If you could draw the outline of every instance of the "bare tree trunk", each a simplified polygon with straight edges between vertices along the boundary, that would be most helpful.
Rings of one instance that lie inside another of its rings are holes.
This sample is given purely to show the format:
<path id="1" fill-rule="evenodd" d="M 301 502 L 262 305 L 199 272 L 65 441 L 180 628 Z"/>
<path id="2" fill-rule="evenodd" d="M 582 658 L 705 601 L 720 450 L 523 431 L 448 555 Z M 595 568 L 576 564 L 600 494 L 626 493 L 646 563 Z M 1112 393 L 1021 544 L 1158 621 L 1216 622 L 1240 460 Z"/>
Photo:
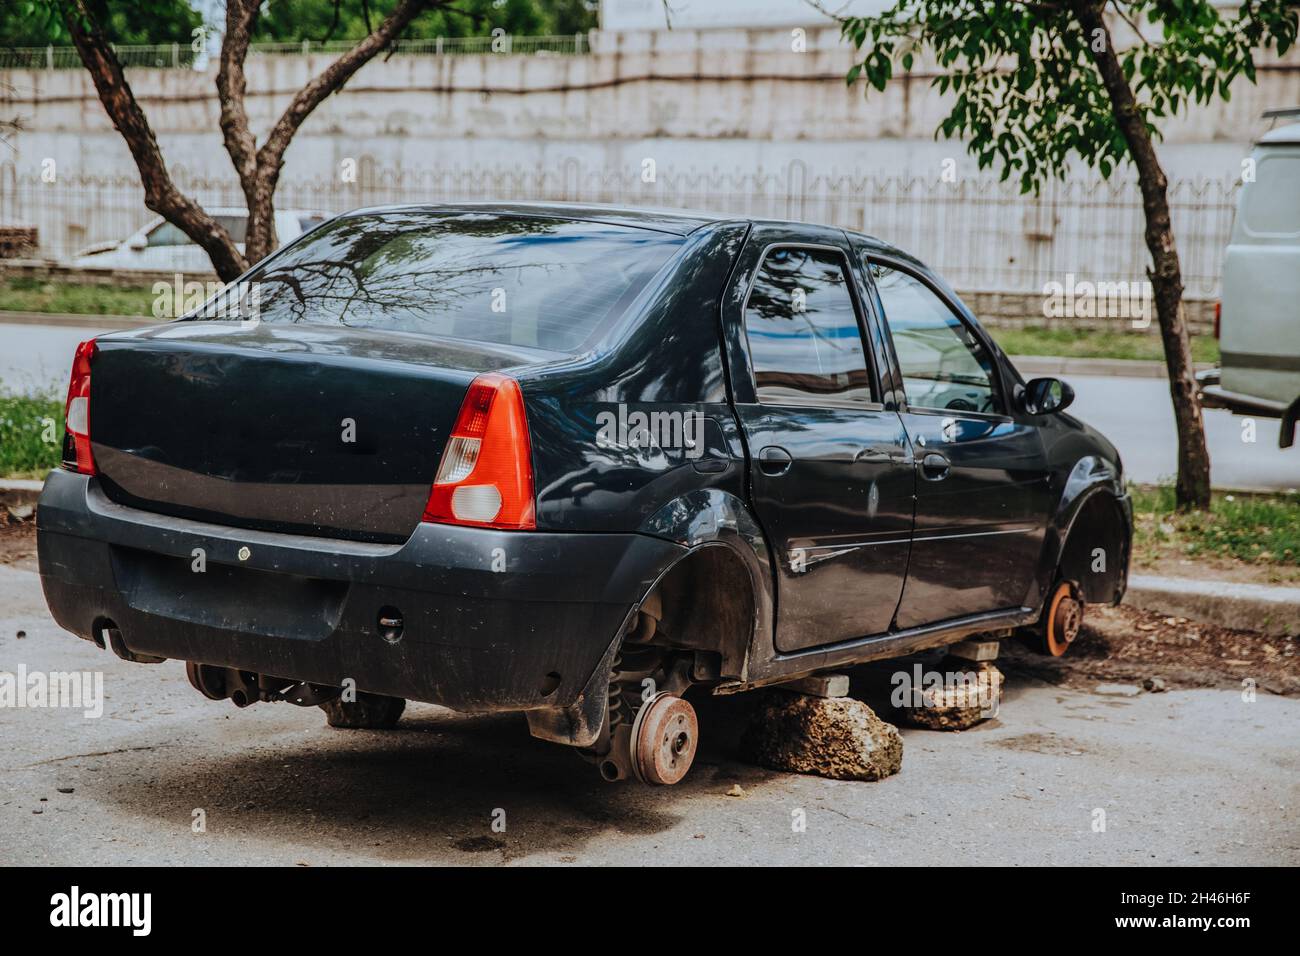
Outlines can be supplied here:
<path id="1" fill-rule="evenodd" d="M 1112 104 L 1114 115 L 1138 170 L 1146 223 L 1145 238 L 1154 265 L 1149 273 L 1153 286 L 1156 310 L 1162 338 L 1178 436 L 1178 465 L 1175 497 L 1180 510 L 1208 508 L 1211 502 L 1210 463 L 1192 363 L 1189 337 L 1181 308 L 1183 288 L 1180 263 L 1173 235 L 1167 195 L 1167 181 L 1155 151 L 1151 135 L 1137 109 L 1136 100 L 1115 51 L 1102 14 L 1104 5 L 1093 0 L 1073 0 L 1072 7 L 1083 30 L 1085 43 L 1096 37 L 1104 37 L 1100 50 L 1089 41 L 1090 50 Z"/>
<path id="2" fill-rule="evenodd" d="M 138 168 L 145 194 L 145 205 L 178 227 L 207 253 L 222 281 L 231 281 L 245 270 L 246 262 L 227 231 L 203 210 L 201 206 L 178 190 L 171 179 L 155 136 L 124 76 L 121 66 L 100 27 L 86 8 L 83 0 L 66 0 L 59 8 L 81 59 L 91 76 L 102 104 L 113 123 L 125 140 Z"/>

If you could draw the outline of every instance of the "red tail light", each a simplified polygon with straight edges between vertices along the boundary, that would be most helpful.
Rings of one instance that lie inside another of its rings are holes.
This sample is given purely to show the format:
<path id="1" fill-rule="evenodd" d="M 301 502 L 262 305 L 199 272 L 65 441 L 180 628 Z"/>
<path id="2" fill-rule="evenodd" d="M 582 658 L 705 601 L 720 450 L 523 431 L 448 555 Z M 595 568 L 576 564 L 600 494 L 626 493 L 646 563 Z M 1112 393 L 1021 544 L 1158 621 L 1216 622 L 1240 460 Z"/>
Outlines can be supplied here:
<path id="1" fill-rule="evenodd" d="M 1220 339 L 1222 302 L 1217 300 L 1215 307 L 1213 333 L 1216 340 Z"/>
<path id="2" fill-rule="evenodd" d="M 478 376 L 469 387 L 444 452 L 424 513 L 424 521 L 509 529 L 532 529 L 536 527 L 530 440 L 521 390 L 515 380 L 495 372 Z"/>
<path id="3" fill-rule="evenodd" d="M 62 457 L 64 467 L 80 473 L 94 475 L 96 470 L 91 448 L 89 410 L 92 361 L 97 351 L 95 341 L 91 339 L 79 344 L 75 354 L 65 408 L 65 432 Z"/>

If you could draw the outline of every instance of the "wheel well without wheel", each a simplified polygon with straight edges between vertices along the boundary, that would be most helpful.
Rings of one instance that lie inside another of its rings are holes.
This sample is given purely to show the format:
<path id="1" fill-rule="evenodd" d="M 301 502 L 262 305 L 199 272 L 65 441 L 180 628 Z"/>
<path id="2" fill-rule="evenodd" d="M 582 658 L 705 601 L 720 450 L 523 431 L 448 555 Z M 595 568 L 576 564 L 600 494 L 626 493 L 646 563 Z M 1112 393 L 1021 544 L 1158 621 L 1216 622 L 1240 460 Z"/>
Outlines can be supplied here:
<path id="1" fill-rule="evenodd" d="M 1119 598 L 1128 562 L 1129 539 L 1126 519 L 1118 501 L 1108 492 L 1097 492 L 1088 497 L 1080 507 L 1070 527 L 1058 566 L 1060 579 L 1076 582 L 1083 601 L 1090 603 L 1113 603 Z"/>
<path id="2" fill-rule="evenodd" d="M 697 665 L 717 669 L 707 677 L 734 677 L 743 673 L 745 658 L 755 631 L 755 599 L 749 570 L 743 560 L 724 544 L 709 544 L 694 549 L 661 577 L 644 603 L 639 628 L 653 628 L 654 633 L 644 637 L 657 645 L 703 652 Z"/>

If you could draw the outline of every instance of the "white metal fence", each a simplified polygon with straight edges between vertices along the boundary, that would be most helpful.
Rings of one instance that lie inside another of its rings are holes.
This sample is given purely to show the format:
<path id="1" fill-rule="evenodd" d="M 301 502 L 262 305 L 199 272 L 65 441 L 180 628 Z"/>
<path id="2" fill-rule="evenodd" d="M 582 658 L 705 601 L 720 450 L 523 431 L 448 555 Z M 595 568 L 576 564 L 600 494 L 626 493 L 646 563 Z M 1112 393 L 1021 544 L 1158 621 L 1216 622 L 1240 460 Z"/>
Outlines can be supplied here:
<path id="1" fill-rule="evenodd" d="M 699 209 L 728 214 L 827 223 L 876 235 L 920 257 L 962 290 L 1041 291 L 1044 284 L 1073 273 L 1081 279 L 1116 281 L 1142 279 L 1147 261 L 1141 200 L 1134 183 L 1075 179 L 1048 185 L 1040 196 L 1021 195 L 1015 185 L 988 178 L 945 182 L 908 176 L 819 174 L 797 160 L 777 170 L 723 172 L 659 168 L 652 182 L 643 181 L 641 170 L 591 168 L 571 159 L 551 168 L 499 167 L 397 168 L 361 159 L 354 182 L 331 179 L 285 179 L 276 195 L 277 206 L 338 212 L 369 205 L 454 200 L 550 200 Z M 53 183 L 0 163 L 0 225 L 36 225 L 43 255 L 62 260 L 93 243 L 126 237 L 153 217 L 143 205 L 141 186 L 134 177 L 60 177 Z M 1228 179 L 1174 180 L 1169 191 L 1187 293 L 1190 298 L 1217 297 L 1222 256 L 1231 228 L 1238 184 Z M 243 206 L 243 196 L 235 182 L 194 177 L 179 167 L 172 172 L 179 188 L 208 206 Z"/>

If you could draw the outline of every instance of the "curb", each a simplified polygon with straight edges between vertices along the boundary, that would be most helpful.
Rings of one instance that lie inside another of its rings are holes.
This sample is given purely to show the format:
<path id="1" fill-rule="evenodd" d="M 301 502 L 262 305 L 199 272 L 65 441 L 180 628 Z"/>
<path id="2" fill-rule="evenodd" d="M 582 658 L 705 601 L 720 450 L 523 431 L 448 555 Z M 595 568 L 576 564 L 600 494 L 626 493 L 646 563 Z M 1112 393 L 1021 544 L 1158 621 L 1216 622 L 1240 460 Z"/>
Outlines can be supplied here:
<path id="1" fill-rule="evenodd" d="M 1166 368 L 1163 362 L 1154 360 L 1134 360 L 1048 356 L 1010 356 L 1011 362 L 1026 377 L 1071 375 L 1152 378 L 1167 378 Z M 1196 371 L 1212 367 L 1206 363 L 1193 363 Z"/>
<path id="2" fill-rule="evenodd" d="M 13 508 L 19 508 L 36 505 L 43 486 L 43 481 L 37 480 L 15 479 L 2 479 L 0 483 L 0 526 L 7 522 L 6 510 Z"/>
<path id="3" fill-rule="evenodd" d="M 1275 636 L 1300 634 L 1300 587 L 1259 585 L 1141 575 L 1132 575 L 1129 580 L 1125 603 L 1144 609 L 1206 622 L 1229 628 L 1255 631 Z"/>
<path id="4" fill-rule="evenodd" d="M 35 492 L 39 493 L 42 489 L 44 484 L 43 480 L 37 479 L 0 479 L 0 493 L 9 492 Z"/>

